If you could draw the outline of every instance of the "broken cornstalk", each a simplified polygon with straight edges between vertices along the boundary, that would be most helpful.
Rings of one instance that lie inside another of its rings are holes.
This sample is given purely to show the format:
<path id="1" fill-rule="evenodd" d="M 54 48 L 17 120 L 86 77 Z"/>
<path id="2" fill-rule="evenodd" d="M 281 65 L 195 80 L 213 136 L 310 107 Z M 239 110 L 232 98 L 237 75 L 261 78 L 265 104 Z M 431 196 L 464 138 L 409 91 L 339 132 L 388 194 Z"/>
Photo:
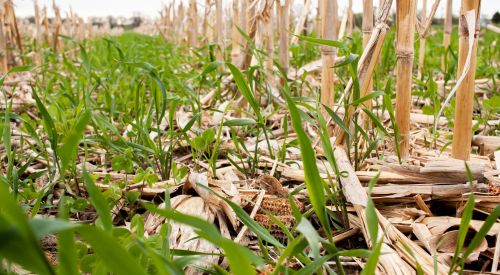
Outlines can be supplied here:
<path id="1" fill-rule="evenodd" d="M 396 49 L 397 63 L 396 94 L 396 123 L 399 131 L 398 144 L 401 159 L 406 159 L 409 157 L 410 141 L 410 122 L 411 100 L 412 78 L 412 74 L 414 47 L 414 34 L 416 18 L 416 10 L 417 0 L 396 0 L 397 9 L 396 14 L 396 28 L 397 42 Z"/>
<path id="2" fill-rule="evenodd" d="M 289 65 L 289 58 L 288 54 L 289 44 L 289 37 L 288 32 L 289 24 L 290 0 L 283 0 L 278 5 L 278 11 L 279 15 L 278 19 L 279 31 L 279 63 L 286 76 Z"/>
<path id="3" fill-rule="evenodd" d="M 459 52 L 457 72 L 460 76 L 468 65 L 468 71 L 462 83 L 458 88 L 456 98 L 452 148 L 452 157 L 457 159 L 468 160 L 470 156 L 472 133 L 472 124 L 473 102 L 474 97 L 477 45 L 479 30 L 480 0 L 462 0 L 461 13 L 459 27 Z M 475 28 L 469 31 L 465 17 L 465 13 L 473 10 L 475 17 Z M 473 37 L 473 41 L 470 41 L 469 32 L 474 31 Z M 472 43 L 472 48 L 469 48 L 469 43 Z"/>
<path id="4" fill-rule="evenodd" d="M 386 0 L 383 5 L 377 18 L 376 25 L 371 34 L 370 39 L 365 47 L 358 63 L 358 77 L 360 84 L 360 97 L 363 97 L 367 95 L 369 90 L 369 82 L 364 79 L 372 79 L 375 66 L 379 57 L 380 53 L 388 28 L 387 21 L 392 4 L 392 0 Z M 336 144 L 342 144 L 345 136 L 344 130 L 339 127 L 335 129 Z M 348 123 L 351 121 L 351 117 L 354 111 L 354 107 L 350 104 L 348 111 L 345 115 L 344 122 Z M 351 79 L 344 90 L 344 95 L 348 95 L 353 86 L 353 80 Z"/>
<path id="5" fill-rule="evenodd" d="M 328 46 L 321 46 L 322 62 L 321 87 L 321 103 L 327 107 L 332 108 L 334 104 L 334 67 L 336 52 L 337 52 L 336 48 Z M 336 6 L 333 2 L 337 0 L 322 0 L 323 13 L 322 18 L 322 34 L 323 39 L 333 40 L 336 36 L 336 31 L 333 27 L 337 13 Z"/>
<path id="6" fill-rule="evenodd" d="M 418 69 L 418 73 L 421 77 L 424 71 L 425 53 L 426 36 L 424 36 L 420 35 L 419 40 L 420 43 L 419 48 L 419 54 Z M 421 17 L 421 21 L 424 22 L 426 21 L 427 4 L 427 0 L 423 0 L 422 4 Z"/>
<path id="7" fill-rule="evenodd" d="M 231 40 L 232 44 L 231 55 L 231 59 L 234 64 L 238 64 L 237 59 L 239 58 L 240 54 L 240 46 L 241 40 L 238 28 L 240 26 L 241 20 L 240 22 L 239 0 L 233 0 L 233 15 L 232 19 Z"/>

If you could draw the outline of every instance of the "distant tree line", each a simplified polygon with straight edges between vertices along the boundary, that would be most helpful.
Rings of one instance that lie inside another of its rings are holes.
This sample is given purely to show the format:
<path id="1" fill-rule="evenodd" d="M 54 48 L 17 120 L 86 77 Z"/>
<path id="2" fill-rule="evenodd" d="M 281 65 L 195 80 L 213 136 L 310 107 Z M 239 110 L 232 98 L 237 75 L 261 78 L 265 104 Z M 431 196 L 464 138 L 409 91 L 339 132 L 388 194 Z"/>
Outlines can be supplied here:
<path id="1" fill-rule="evenodd" d="M 124 17 L 120 17 L 108 16 L 106 17 L 90 17 L 87 21 L 93 25 L 100 27 L 106 25 L 110 26 L 112 28 L 118 28 L 131 29 L 139 27 L 145 20 L 140 16 Z M 35 24 L 35 16 L 30 16 L 25 18 L 30 24 Z M 67 18 L 63 18 L 63 24 L 72 19 Z M 48 18 L 49 23 L 52 24 L 54 18 Z"/>

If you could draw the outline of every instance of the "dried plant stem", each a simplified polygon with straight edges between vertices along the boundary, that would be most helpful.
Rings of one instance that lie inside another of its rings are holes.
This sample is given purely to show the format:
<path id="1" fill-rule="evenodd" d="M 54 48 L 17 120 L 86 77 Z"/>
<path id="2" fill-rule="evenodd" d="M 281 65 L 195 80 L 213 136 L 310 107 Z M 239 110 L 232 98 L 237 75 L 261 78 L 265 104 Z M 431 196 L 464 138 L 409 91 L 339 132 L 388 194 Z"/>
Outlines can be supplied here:
<path id="1" fill-rule="evenodd" d="M 347 201 L 351 203 L 362 223 L 361 230 L 369 247 L 372 244 L 371 237 L 368 231 L 368 224 L 366 208 L 368 202 L 368 198 L 349 160 L 347 153 L 340 147 L 336 147 L 334 153 L 336 161 L 339 169 L 348 175 L 344 177 L 340 177 L 340 181 Z M 381 223 L 379 222 L 379 227 L 377 241 L 384 238 L 381 250 L 382 253 L 379 259 L 378 267 L 382 270 L 384 274 L 411 274 L 413 270 L 411 266 L 403 260 L 395 250 L 391 247 L 393 242 L 392 240 L 384 236 L 382 227 L 380 227 Z"/>
<path id="2" fill-rule="evenodd" d="M 323 10 L 324 12 L 323 5 L 323 1 L 319 0 L 318 0 L 317 13 L 315 21 L 315 34 L 318 38 L 319 37 L 322 35 L 322 26 Z"/>
<path id="3" fill-rule="evenodd" d="M 338 39 L 342 39 L 344 36 L 346 31 L 348 18 L 348 12 L 347 8 L 346 8 L 342 17 L 342 21 L 341 19 L 340 24 L 338 35 Z"/>
<path id="4" fill-rule="evenodd" d="M 178 22 L 177 27 L 178 39 L 176 39 L 177 44 L 178 43 L 184 40 L 186 35 L 183 26 L 184 19 L 186 15 L 186 9 L 182 3 L 182 1 L 179 7 L 177 14 L 175 17 L 174 21 L 177 22 Z M 189 38 L 188 36 L 188 40 L 189 42 Z"/>
<path id="5" fill-rule="evenodd" d="M 416 8 L 417 0 L 397 0 L 396 23 L 396 27 L 397 43 L 396 47 L 397 65 L 396 94 L 396 122 L 399 132 L 399 137 L 400 155 L 401 159 L 407 159 L 409 156 L 410 143 L 409 145 L 410 125 L 411 97 L 412 79 L 412 74 L 414 46 L 414 37 L 416 18 Z"/>
<path id="6" fill-rule="evenodd" d="M 231 57 L 233 63 L 238 64 L 237 59 L 239 58 L 240 54 L 240 46 L 241 40 L 238 28 L 241 22 L 240 19 L 239 0 L 233 0 L 233 15 L 232 19 L 231 40 L 232 44 Z"/>
<path id="7" fill-rule="evenodd" d="M 373 28 L 373 0 L 364 0 L 363 5 L 363 19 L 362 23 L 363 41 L 363 47 L 366 48 L 369 42 Z M 367 93 L 370 93 L 372 90 L 372 78 L 370 77 L 371 78 L 366 80 L 368 80 L 367 87 Z M 372 104 L 371 100 L 365 102 L 365 106 L 370 109 Z"/>
<path id="8" fill-rule="evenodd" d="M 363 46 L 365 49 L 367 44 L 370 39 L 372 30 L 373 30 L 373 0 L 364 0 L 363 3 L 363 19 L 362 23 L 363 41 Z"/>
<path id="9" fill-rule="evenodd" d="M 302 13 L 295 27 L 294 31 L 294 35 L 291 40 L 291 44 L 295 44 L 298 42 L 298 38 L 297 36 L 301 34 L 303 32 L 307 17 L 310 8 L 311 0 L 305 0 L 303 10 L 302 8 Z"/>
<path id="10" fill-rule="evenodd" d="M 215 3 L 216 17 L 216 21 L 215 32 L 217 48 L 216 52 L 216 56 L 217 60 L 219 60 L 223 61 L 224 59 L 224 43 L 223 39 L 224 33 L 223 12 L 222 0 L 216 0 Z"/>
<path id="11" fill-rule="evenodd" d="M 474 10 L 476 15 L 476 23 L 475 32 L 470 62 L 470 67 L 464 80 L 458 88 L 456 96 L 453 137 L 452 148 L 452 157 L 457 159 L 468 160 L 470 156 L 472 133 L 472 118 L 475 81 L 476 61 L 477 45 L 479 29 L 480 0 L 462 0 L 460 23 L 459 24 L 459 53 L 457 73 L 460 77 L 465 66 L 467 58 L 469 42 L 468 32 L 474 30 L 468 30 L 466 20 L 462 15 L 467 11 Z"/>
<path id="12" fill-rule="evenodd" d="M 35 59 L 35 64 L 40 65 L 42 62 L 42 54 L 41 49 L 42 39 L 41 22 L 39 9 L 38 2 L 37 0 L 34 0 L 34 5 L 35 25 L 35 36 L 37 47 L 36 46 Z"/>
<path id="13" fill-rule="evenodd" d="M 347 19 L 346 34 L 349 38 L 351 35 L 353 30 L 354 24 L 354 17 L 352 9 L 352 0 L 348 0 L 347 15 Z"/>
<path id="14" fill-rule="evenodd" d="M 204 8 L 204 15 L 202 25 L 202 33 L 201 31 L 202 37 L 202 44 L 210 43 L 211 36 L 212 32 L 212 28 L 209 27 L 210 14 L 212 5 L 210 0 L 206 0 L 205 3 L 206 4 Z M 188 28 L 188 32 L 189 30 L 189 25 L 185 27 Z"/>
<path id="15" fill-rule="evenodd" d="M 274 66 L 273 60 L 274 52 L 274 43 L 273 20 L 273 14 L 274 16 L 273 7 L 273 3 L 271 3 L 271 7 L 269 9 L 269 18 L 263 22 L 264 26 L 263 25 L 264 33 L 264 38 L 266 45 L 266 53 L 265 66 L 267 78 L 270 83 L 274 84 L 273 68 Z"/>
<path id="16" fill-rule="evenodd" d="M 47 13 L 47 8 L 45 5 L 42 10 L 43 25 L 44 27 L 43 38 L 44 43 L 48 44 L 49 42 L 49 19 Z"/>
<path id="17" fill-rule="evenodd" d="M 418 73 L 421 77 L 424 71 L 425 55 L 425 54 L 426 34 L 425 36 L 421 34 L 419 38 L 420 45 L 419 46 L 419 54 L 418 69 Z M 425 22 L 426 21 L 427 5 L 427 0 L 423 0 L 422 4 L 421 17 L 421 21 Z"/>
<path id="18" fill-rule="evenodd" d="M 52 6 L 54 11 L 55 19 L 54 24 L 54 28 L 52 40 L 52 43 L 54 51 L 57 52 L 57 50 L 59 46 L 59 35 L 61 27 L 62 22 L 59 8 L 58 7 L 55 3 L 55 0 L 53 0 Z"/>
<path id="19" fill-rule="evenodd" d="M 4 27 L 4 13 L 5 15 L 4 4 L 2 0 L 0 3 L 0 73 L 3 74 L 7 73 L 8 69 L 7 57 L 6 50 L 7 49 L 5 32 Z"/>
<path id="20" fill-rule="evenodd" d="M 421 37 L 426 37 L 430 28 L 432 24 L 432 19 L 433 19 L 438 7 L 440 3 L 440 0 L 435 0 L 435 1 L 431 9 L 431 11 L 425 22 L 419 21 L 418 20 L 418 24 L 415 26 L 418 28 L 416 28 L 418 32 Z"/>
<path id="21" fill-rule="evenodd" d="M 335 58 L 337 50 L 333 47 L 323 46 L 321 48 L 322 57 L 321 92 L 321 104 L 325 105 L 332 109 L 335 101 L 334 96 L 335 96 L 334 89 L 334 68 Z M 336 36 L 336 31 L 333 27 L 337 13 L 336 6 L 333 2 L 337 0 L 321 0 L 323 9 L 322 19 L 322 36 L 324 39 L 333 40 Z M 326 115 L 325 109 L 323 109 L 323 114 Z"/>
<path id="22" fill-rule="evenodd" d="M 286 75 L 289 65 L 289 58 L 288 54 L 289 44 L 288 32 L 289 24 L 290 0 L 284 0 L 282 3 L 278 4 L 278 10 L 279 16 L 278 20 L 279 30 L 279 63 Z"/>
<path id="23" fill-rule="evenodd" d="M 255 2 L 247 2 L 246 5 L 246 29 L 247 27 L 246 32 L 250 40 L 254 41 L 256 35 L 257 27 L 257 19 L 254 13 L 255 13 Z M 250 66 L 252 58 L 252 49 L 250 43 L 246 43 L 244 55 L 242 60 L 241 69 L 245 70 Z M 247 1 L 249 0 L 244 0 Z"/>
<path id="24" fill-rule="evenodd" d="M 197 16 L 197 5 L 196 0 L 191 0 L 189 6 L 189 10 L 188 15 L 189 19 L 189 28 L 188 45 L 191 47 L 197 47 L 197 39 L 198 35 L 197 30 L 198 23 Z"/>
<path id="25" fill-rule="evenodd" d="M 9 21 L 11 33 L 15 41 L 18 50 L 22 55 L 23 51 L 23 48 L 21 35 L 19 31 L 19 30 L 15 13 L 14 5 L 12 1 L 13 0 L 10 0 L 5 3 L 6 15 L 7 20 Z"/>
<path id="26" fill-rule="evenodd" d="M 245 30 L 247 34 L 249 34 L 253 31 L 252 30 L 256 28 L 255 24 L 256 20 L 255 15 L 255 9 L 256 1 L 258 0 L 246 0 L 247 5 L 245 10 L 246 14 L 246 26 L 245 24 L 246 29 Z"/>
<path id="27" fill-rule="evenodd" d="M 241 11 L 240 17 L 241 23 L 241 30 L 248 34 L 247 23 L 247 8 L 250 0 L 241 0 L 241 7 L 240 11 Z"/>
<path id="28" fill-rule="evenodd" d="M 387 32 L 388 26 L 386 22 L 389 15 L 392 3 L 392 0 L 386 0 L 384 3 L 378 16 L 376 25 L 372 32 L 371 37 L 363 51 L 363 52 L 358 63 L 358 76 L 360 83 L 360 92 L 361 96 L 367 95 L 369 90 L 369 82 L 365 81 L 365 79 L 372 79 L 373 73 Z M 343 130 L 337 127 L 335 131 L 336 143 L 337 145 L 342 144 L 344 140 L 345 134 Z M 354 110 L 351 104 L 344 118 L 345 123 L 349 123 Z M 353 80 L 351 79 L 344 90 L 344 95 L 349 94 L 349 92 L 352 88 L 353 84 Z M 361 119 L 363 119 L 362 115 Z"/>
<path id="29" fill-rule="evenodd" d="M 439 5 L 440 0 L 435 0 L 435 1 L 431 9 L 431 14 L 427 18 L 427 0 L 423 0 L 423 7 L 421 13 L 421 19 L 416 26 L 419 34 L 420 44 L 419 57 L 419 61 L 418 72 L 421 76 L 424 70 L 425 56 L 425 44 L 427 35 L 432 23 L 432 19 L 433 19 Z"/>
<path id="30" fill-rule="evenodd" d="M 447 0 L 446 4 L 445 15 L 444 25 L 443 42 L 443 46 L 445 50 L 445 57 L 447 54 L 447 50 L 450 44 L 450 40 L 452 29 L 452 0 Z M 442 68 L 443 72 L 446 68 L 445 67 L 445 62 L 444 57 L 443 55 L 442 64 Z"/>

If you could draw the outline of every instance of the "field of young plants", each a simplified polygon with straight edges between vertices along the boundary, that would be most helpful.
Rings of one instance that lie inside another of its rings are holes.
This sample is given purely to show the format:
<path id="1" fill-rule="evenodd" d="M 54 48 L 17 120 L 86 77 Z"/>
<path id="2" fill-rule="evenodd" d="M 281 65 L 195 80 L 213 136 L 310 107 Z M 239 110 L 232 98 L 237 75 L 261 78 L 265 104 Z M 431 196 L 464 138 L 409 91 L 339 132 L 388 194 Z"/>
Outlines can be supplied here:
<path id="1" fill-rule="evenodd" d="M 74 25 L 80 20 L 51 20 L 44 29 L 44 19 L 37 17 L 33 26 L 19 24 L 17 32 L 0 28 L 0 49 L 6 53 L 0 59 L 2 95 L 0 117 L 0 274 L 463 274 L 499 272 L 500 246 L 500 48 L 498 26 L 490 22 L 480 27 L 474 12 L 465 14 L 452 25 L 448 46 L 442 46 L 447 26 L 437 22 L 426 27 L 425 15 L 416 15 L 415 1 L 384 1 L 384 7 L 361 19 L 337 8 L 336 1 L 321 1 L 319 19 L 306 17 L 296 33 L 302 17 L 282 17 L 291 1 L 244 1 L 256 10 L 235 4 L 227 18 L 219 19 L 220 0 L 209 11 L 192 16 L 192 2 L 188 8 L 169 5 L 161 14 L 161 19 L 141 31 L 126 31 L 121 34 L 79 35 L 86 27 Z M 12 26 L 12 13 L 6 0 L 1 18 Z M 232 25 L 246 12 L 247 26 Z M 323 25 L 331 19 L 333 34 Z M 216 27 L 226 25 L 225 33 Z"/>

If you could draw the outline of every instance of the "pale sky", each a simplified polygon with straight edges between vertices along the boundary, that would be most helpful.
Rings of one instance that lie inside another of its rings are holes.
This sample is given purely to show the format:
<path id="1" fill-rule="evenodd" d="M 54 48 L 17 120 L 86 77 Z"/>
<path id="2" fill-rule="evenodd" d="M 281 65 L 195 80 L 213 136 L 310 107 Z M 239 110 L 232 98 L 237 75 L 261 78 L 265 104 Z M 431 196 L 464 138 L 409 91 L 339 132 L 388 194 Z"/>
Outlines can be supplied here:
<path id="1" fill-rule="evenodd" d="M 109 15 L 120 16 L 130 16 L 138 12 L 144 15 L 157 17 L 159 10 L 163 7 L 165 3 L 169 3 L 174 0 L 55 0 L 60 7 L 63 17 L 70 7 L 79 15 L 84 17 L 93 16 L 105 16 Z M 17 16 L 26 16 L 33 15 L 33 0 L 14 0 Z M 489 19 L 495 12 L 500 10 L 500 0 L 482 0 L 481 14 Z M 362 0 L 353 0 L 353 9 L 356 14 L 362 11 Z M 436 13 L 436 17 L 442 17 L 444 13 L 444 7 L 447 0 L 442 0 Z M 40 6 L 47 5 L 49 12 L 49 17 L 51 14 L 51 4 L 52 0 L 38 0 Z M 454 14 L 458 14 L 460 7 L 460 0 L 453 0 L 453 10 Z M 341 14 L 348 0 L 338 0 L 340 12 Z M 293 0 L 297 9 L 304 0 Z M 434 0 L 428 0 L 428 11 L 429 12 Z M 205 0 L 197 0 L 200 5 L 205 5 Z M 374 5 L 377 7 L 379 0 L 374 0 Z M 184 1 L 187 2 L 187 0 L 177 0 L 176 2 Z M 419 1 L 419 7 L 423 1 Z M 313 4 L 318 1 L 313 0 Z M 230 0 L 224 0 L 226 3 Z"/>

